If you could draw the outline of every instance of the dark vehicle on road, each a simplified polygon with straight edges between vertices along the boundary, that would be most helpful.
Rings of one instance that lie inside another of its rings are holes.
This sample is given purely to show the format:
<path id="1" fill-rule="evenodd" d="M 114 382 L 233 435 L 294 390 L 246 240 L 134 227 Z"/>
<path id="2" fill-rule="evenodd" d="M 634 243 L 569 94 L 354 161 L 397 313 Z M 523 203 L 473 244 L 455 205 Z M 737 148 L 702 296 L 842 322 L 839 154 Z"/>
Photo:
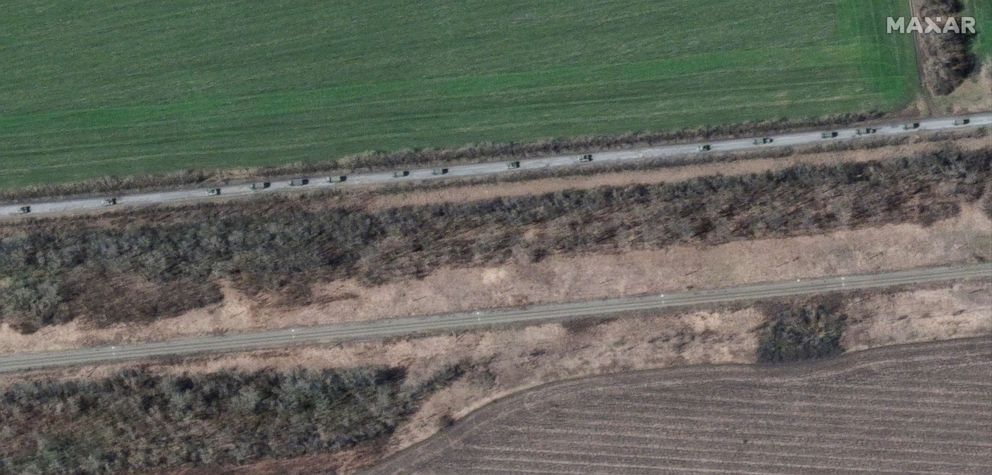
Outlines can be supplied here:
<path id="1" fill-rule="evenodd" d="M 876 128 L 867 127 L 865 128 L 860 128 L 856 130 L 857 135 L 868 135 L 873 134 L 877 132 Z"/>
<path id="2" fill-rule="evenodd" d="M 432 170 L 432 174 L 437 176 L 438 175 L 445 175 L 449 172 L 448 168 L 436 168 Z"/>
<path id="3" fill-rule="evenodd" d="M 347 175 L 341 175 L 339 176 L 331 176 L 328 178 L 328 182 L 333 183 L 338 183 L 345 182 L 347 179 Z"/>
<path id="4" fill-rule="evenodd" d="M 970 124 L 971 120 L 967 118 L 963 118 L 965 119 L 957 119 L 952 123 L 956 126 L 966 125 Z"/>
<path id="5" fill-rule="evenodd" d="M 255 191 L 269 188 L 272 184 L 269 182 L 257 182 L 251 184 L 250 187 L 251 190 Z"/>
<path id="6" fill-rule="evenodd" d="M 697 147 L 697 151 L 701 152 L 705 152 L 713 150 L 712 149 L 712 145 L 708 144 L 702 144 L 704 145 L 700 145 Z"/>
<path id="7" fill-rule="evenodd" d="M 207 195 L 210 196 L 218 196 L 222 193 L 220 188 L 214 188 L 207 191 Z"/>
<path id="8" fill-rule="evenodd" d="M 27 214 L 31 212 L 31 207 L 29 206 L 21 206 L 18 211 L 19 214 Z"/>
<path id="9" fill-rule="evenodd" d="M 586 155 L 582 155 L 579 159 L 579 162 L 592 162 L 594 157 L 590 154 L 584 154 Z"/>
<path id="10" fill-rule="evenodd" d="M 404 171 L 397 171 L 393 173 L 393 177 L 395 178 L 399 178 L 406 177 L 410 175 L 410 172 L 406 170 L 402 170 Z"/>
<path id="11" fill-rule="evenodd" d="M 755 139 L 752 144 L 759 145 L 768 144 L 773 143 L 774 139 L 770 137 L 765 137 L 763 138 Z"/>
<path id="12" fill-rule="evenodd" d="M 826 139 L 834 138 L 838 137 L 839 133 L 836 131 L 832 131 L 830 132 L 825 132 L 821 134 L 821 138 Z"/>
<path id="13" fill-rule="evenodd" d="M 112 197 L 108 198 L 105 198 L 102 202 L 103 206 L 112 206 L 117 204 L 118 200 L 116 197 Z"/>
<path id="14" fill-rule="evenodd" d="M 507 164 L 507 168 L 510 169 L 516 169 L 520 168 L 520 162 L 518 161 L 512 161 Z"/>
<path id="15" fill-rule="evenodd" d="M 909 123 L 904 125 L 903 128 L 905 130 L 912 130 L 917 129 L 921 126 L 919 122 L 912 122 L 914 123 Z"/>
<path id="16" fill-rule="evenodd" d="M 309 184 L 309 179 L 307 178 L 297 178 L 290 181 L 290 186 L 304 186 Z"/>

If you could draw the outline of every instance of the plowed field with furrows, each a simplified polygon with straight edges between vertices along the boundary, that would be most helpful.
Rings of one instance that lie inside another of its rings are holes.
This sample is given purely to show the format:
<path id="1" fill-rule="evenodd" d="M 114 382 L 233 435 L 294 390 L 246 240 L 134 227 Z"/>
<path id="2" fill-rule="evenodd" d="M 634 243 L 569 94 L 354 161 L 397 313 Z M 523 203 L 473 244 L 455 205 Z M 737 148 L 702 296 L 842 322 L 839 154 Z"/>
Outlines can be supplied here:
<path id="1" fill-rule="evenodd" d="M 806 473 L 978 474 L 992 472 L 992 337 L 891 347 L 848 355 L 831 361 L 773 366 L 712 366 L 630 373 L 555 383 L 500 400 L 473 413 L 449 429 L 373 468 L 372 473 L 734 473 L 761 474 Z"/>

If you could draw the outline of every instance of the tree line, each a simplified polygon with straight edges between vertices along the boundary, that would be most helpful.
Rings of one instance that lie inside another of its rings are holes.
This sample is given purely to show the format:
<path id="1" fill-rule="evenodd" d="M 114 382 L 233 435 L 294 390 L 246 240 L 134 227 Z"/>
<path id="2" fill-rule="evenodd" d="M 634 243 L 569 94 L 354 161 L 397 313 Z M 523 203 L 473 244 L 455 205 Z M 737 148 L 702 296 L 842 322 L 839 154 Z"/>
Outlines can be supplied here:
<path id="1" fill-rule="evenodd" d="M 0 241 L 0 319 L 25 332 L 79 318 L 97 325 L 162 318 L 221 300 L 217 285 L 224 278 L 247 293 L 272 292 L 298 302 L 307 301 L 311 284 L 354 277 L 371 286 L 398 279 L 423 277 L 443 266 L 497 265 L 516 259 L 538 261 L 552 255 L 662 248 L 676 244 L 715 245 L 731 241 L 808 234 L 892 223 L 928 224 L 957 214 L 962 203 L 980 200 L 990 178 L 990 151 L 948 151 L 883 161 L 818 166 L 801 165 L 777 171 L 740 176 L 709 176 L 676 183 L 597 188 L 469 202 L 400 207 L 378 211 L 300 206 L 253 208 L 205 206 L 188 209 L 188 217 L 163 223 L 73 226 L 39 224 L 22 228 Z"/>

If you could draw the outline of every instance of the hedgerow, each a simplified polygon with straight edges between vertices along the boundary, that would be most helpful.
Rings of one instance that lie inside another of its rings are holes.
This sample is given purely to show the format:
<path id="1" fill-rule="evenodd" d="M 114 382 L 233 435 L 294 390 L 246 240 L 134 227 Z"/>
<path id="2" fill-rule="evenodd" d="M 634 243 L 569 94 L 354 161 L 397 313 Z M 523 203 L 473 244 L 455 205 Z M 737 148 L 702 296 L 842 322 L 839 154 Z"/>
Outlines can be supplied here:
<path id="1" fill-rule="evenodd" d="M 778 171 L 740 176 L 709 176 L 677 183 L 560 191 L 548 194 L 389 209 L 380 211 L 299 206 L 272 207 L 263 212 L 235 207 L 201 207 L 190 210 L 187 219 L 106 226 L 65 226 L 40 224 L 22 227 L 0 241 L 0 319 L 25 332 L 80 317 L 97 325 L 168 317 L 221 299 L 217 284 L 223 278 L 247 293 L 272 292 L 303 302 L 312 283 L 356 277 L 370 286 L 401 278 L 422 277 L 444 266 L 496 265 L 513 259 L 540 260 L 547 256 L 659 248 L 684 243 L 712 245 L 738 240 L 807 234 L 893 223 L 929 224 L 958 213 L 962 203 L 979 201 L 990 178 L 990 153 L 947 151 L 915 157 L 818 167 L 802 165 Z"/>

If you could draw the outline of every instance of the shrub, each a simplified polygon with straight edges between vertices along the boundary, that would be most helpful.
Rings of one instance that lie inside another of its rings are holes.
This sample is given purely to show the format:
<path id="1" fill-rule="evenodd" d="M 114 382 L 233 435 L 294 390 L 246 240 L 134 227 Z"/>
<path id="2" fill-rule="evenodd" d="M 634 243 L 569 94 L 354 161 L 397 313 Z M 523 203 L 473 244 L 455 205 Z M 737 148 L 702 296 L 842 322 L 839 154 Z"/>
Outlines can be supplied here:
<path id="1" fill-rule="evenodd" d="M 929 33 L 921 35 L 925 59 L 923 67 L 924 81 L 934 95 L 946 95 L 951 93 L 968 77 L 975 71 L 978 62 L 971 50 L 971 42 L 975 39 L 973 34 L 942 33 Z M 923 0 L 920 9 L 922 16 L 934 19 L 939 18 L 946 19 L 954 17 L 960 26 L 963 4 L 958 0 Z"/>
<path id="2" fill-rule="evenodd" d="M 400 278 L 421 278 L 441 267 L 496 265 L 515 259 L 639 249 L 656 249 L 683 243 L 714 245 L 737 240 L 808 234 L 892 223 L 928 224 L 959 213 L 960 203 L 978 201 L 992 177 L 990 152 L 944 152 L 918 157 L 817 167 L 802 165 L 774 172 L 739 176 L 709 176 L 677 183 L 575 190 L 464 203 L 437 204 L 375 211 L 285 205 L 262 212 L 236 207 L 199 207 L 188 211 L 189 218 L 162 223 L 148 222 L 115 226 L 68 226 L 41 222 L 0 239 L 0 273 L 10 281 L 0 289 L 0 319 L 27 331 L 81 317 L 97 325 L 165 317 L 221 299 L 215 280 L 226 277 L 245 293 L 277 292 L 290 302 L 306 302 L 311 283 L 355 277 L 371 286 Z M 523 229 L 537 231 L 525 239 Z"/>
<path id="3" fill-rule="evenodd" d="M 95 381 L 41 381 L 11 385 L 0 391 L 0 418 L 3 422 L 3 442 L 0 446 L 0 473 L 117 473 L 192 466 L 244 464 L 261 458 L 290 457 L 339 450 L 381 438 L 391 433 L 429 394 L 461 376 L 461 370 L 455 367 L 443 370 L 421 385 L 409 385 L 403 368 L 359 368 L 355 369 L 235 372 L 159 376 L 143 370 L 129 370 Z"/>
<path id="4" fill-rule="evenodd" d="M 788 309 L 777 312 L 765 326 L 761 334 L 758 352 L 758 361 L 763 362 L 778 363 L 789 362 L 833 356 L 842 352 L 841 339 L 843 333 L 846 316 L 839 314 L 823 305 L 805 305 L 797 308 Z"/>

